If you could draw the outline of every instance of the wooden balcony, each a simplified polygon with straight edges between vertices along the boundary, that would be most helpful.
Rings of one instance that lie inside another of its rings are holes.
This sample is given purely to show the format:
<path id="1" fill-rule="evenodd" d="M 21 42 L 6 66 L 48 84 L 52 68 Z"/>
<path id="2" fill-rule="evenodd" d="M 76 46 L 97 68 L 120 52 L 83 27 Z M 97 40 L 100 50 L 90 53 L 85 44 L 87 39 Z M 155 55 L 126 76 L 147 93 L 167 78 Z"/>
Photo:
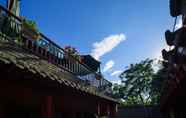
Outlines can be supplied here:
<path id="1" fill-rule="evenodd" d="M 68 54 L 65 50 L 55 43 L 49 38 L 43 34 L 39 32 L 40 38 L 37 40 L 28 37 L 25 33 L 23 26 L 23 20 L 20 18 L 11 13 L 7 10 L 4 7 L 0 6 L 0 40 L 4 41 L 5 42 L 10 42 L 15 45 L 37 56 L 41 59 L 46 60 L 48 63 L 53 64 L 58 67 L 64 70 L 69 75 L 68 78 L 75 79 L 77 79 L 97 89 L 101 92 L 106 93 L 111 92 L 110 90 L 111 88 L 111 83 L 103 78 L 100 73 L 101 72 L 97 71 L 79 60 Z M 108 91 L 106 92 L 105 91 L 105 87 L 106 87 Z"/>

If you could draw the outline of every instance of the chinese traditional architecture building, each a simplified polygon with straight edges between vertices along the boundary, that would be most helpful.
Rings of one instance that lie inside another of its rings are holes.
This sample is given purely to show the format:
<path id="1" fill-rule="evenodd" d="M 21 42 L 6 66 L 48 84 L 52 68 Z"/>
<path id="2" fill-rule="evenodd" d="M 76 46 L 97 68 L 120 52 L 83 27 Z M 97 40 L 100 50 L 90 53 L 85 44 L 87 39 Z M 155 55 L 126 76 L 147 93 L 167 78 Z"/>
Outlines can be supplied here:
<path id="1" fill-rule="evenodd" d="M 175 30 L 175 26 L 172 31 L 167 30 L 165 34 L 167 44 L 172 48 L 168 51 L 164 50 L 163 49 L 162 54 L 164 61 L 164 67 L 166 68 L 167 72 L 165 83 L 162 90 L 161 101 L 161 109 L 165 116 L 165 118 L 185 118 L 186 116 L 186 111 L 184 107 L 185 107 L 186 103 L 185 98 L 186 100 L 186 64 L 186 16 L 186 1 L 184 0 L 170 0 L 170 12 L 172 17 L 176 17 L 180 15 L 182 16 L 182 24 L 181 28 Z"/>
<path id="2" fill-rule="evenodd" d="M 82 60 L 80 60 L 65 52 L 66 51 L 43 34 L 32 30 L 25 26 L 23 19 L 1 6 L 0 7 L 0 118 L 12 118 L 16 117 L 23 118 L 94 118 L 103 116 L 111 118 L 117 118 L 117 101 L 111 97 L 112 93 L 111 88 L 112 84 L 101 76 L 100 69 L 100 63 L 94 59 L 89 55 L 80 56 Z M 39 36 L 32 36 L 37 35 Z"/>

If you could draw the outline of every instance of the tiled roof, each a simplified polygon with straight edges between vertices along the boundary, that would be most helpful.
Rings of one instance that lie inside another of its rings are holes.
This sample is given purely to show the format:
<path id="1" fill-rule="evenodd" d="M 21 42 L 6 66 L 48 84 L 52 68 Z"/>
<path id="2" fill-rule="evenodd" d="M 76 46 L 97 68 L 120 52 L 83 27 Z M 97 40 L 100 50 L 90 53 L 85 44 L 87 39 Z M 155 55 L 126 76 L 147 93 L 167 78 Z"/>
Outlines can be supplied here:
<path id="1" fill-rule="evenodd" d="M 0 40 L 0 61 L 6 64 L 10 64 L 11 63 L 20 68 L 21 69 L 26 69 L 30 71 L 30 73 L 35 74 L 39 74 L 44 78 L 50 78 L 51 80 L 59 82 L 59 83 L 77 90 L 102 98 L 113 102 L 118 102 L 118 101 L 112 98 L 102 94 L 98 91 L 98 89 L 92 86 L 88 85 L 83 81 L 79 79 L 74 75 L 60 68 L 53 64 L 52 64 L 45 60 L 40 58 L 39 57 L 20 47 L 12 42 L 4 41 Z"/>

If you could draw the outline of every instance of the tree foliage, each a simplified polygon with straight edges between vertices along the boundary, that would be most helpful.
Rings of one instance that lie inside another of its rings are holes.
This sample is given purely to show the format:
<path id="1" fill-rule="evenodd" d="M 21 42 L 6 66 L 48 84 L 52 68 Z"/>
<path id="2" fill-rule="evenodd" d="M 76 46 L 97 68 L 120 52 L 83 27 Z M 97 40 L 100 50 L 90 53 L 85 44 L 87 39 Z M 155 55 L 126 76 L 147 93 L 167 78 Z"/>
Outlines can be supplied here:
<path id="1" fill-rule="evenodd" d="M 141 63 L 132 64 L 120 75 L 121 83 L 122 84 L 115 84 L 113 88 L 115 98 L 119 98 L 123 100 L 125 105 L 142 105 L 157 104 L 160 94 L 161 84 L 163 69 L 158 71 L 157 73 L 154 72 L 153 65 L 153 60 L 149 59 L 147 59 L 140 62 Z"/>
<path id="2" fill-rule="evenodd" d="M 151 101 L 153 103 L 158 104 L 160 100 L 160 96 L 161 90 L 164 82 L 168 77 L 167 78 L 168 73 L 167 75 L 167 70 L 163 65 L 162 67 L 162 63 L 161 66 L 157 72 L 157 73 L 154 74 L 151 84 L 151 93 L 150 91 Z"/>

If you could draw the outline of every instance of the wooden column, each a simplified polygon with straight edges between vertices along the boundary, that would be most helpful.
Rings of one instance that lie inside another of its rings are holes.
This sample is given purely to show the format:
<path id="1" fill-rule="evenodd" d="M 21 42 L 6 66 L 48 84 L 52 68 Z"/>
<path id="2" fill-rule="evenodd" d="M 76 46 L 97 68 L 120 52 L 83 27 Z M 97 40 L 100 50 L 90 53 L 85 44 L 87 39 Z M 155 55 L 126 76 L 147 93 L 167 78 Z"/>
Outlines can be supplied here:
<path id="1" fill-rule="evenodd" d="M 108 103 L 106 107 L 107 107 L 107 114 L 108 118 L 110 118 L 110 105 Z"/>
<path id="2" fill-rule="evenodd" d="M 118 111 L 117 104 L 112 104 L 114 105 L 110 105 L 110 114 L 111 118 L 118 118 Z"/>
<path id="3" fill-rule="evenodd" d="M 99 102 L 98 101 L 97 108 L 97 115 L 100 116 L 101 112 L 101 106 Z"/>
<path id="4" fill-rule="evenodd" d="M 53 100 L 52 96 L 46 96 L 42 98 L 41 111 L 41 118 L 54 118 L 54 109 Z"/>

